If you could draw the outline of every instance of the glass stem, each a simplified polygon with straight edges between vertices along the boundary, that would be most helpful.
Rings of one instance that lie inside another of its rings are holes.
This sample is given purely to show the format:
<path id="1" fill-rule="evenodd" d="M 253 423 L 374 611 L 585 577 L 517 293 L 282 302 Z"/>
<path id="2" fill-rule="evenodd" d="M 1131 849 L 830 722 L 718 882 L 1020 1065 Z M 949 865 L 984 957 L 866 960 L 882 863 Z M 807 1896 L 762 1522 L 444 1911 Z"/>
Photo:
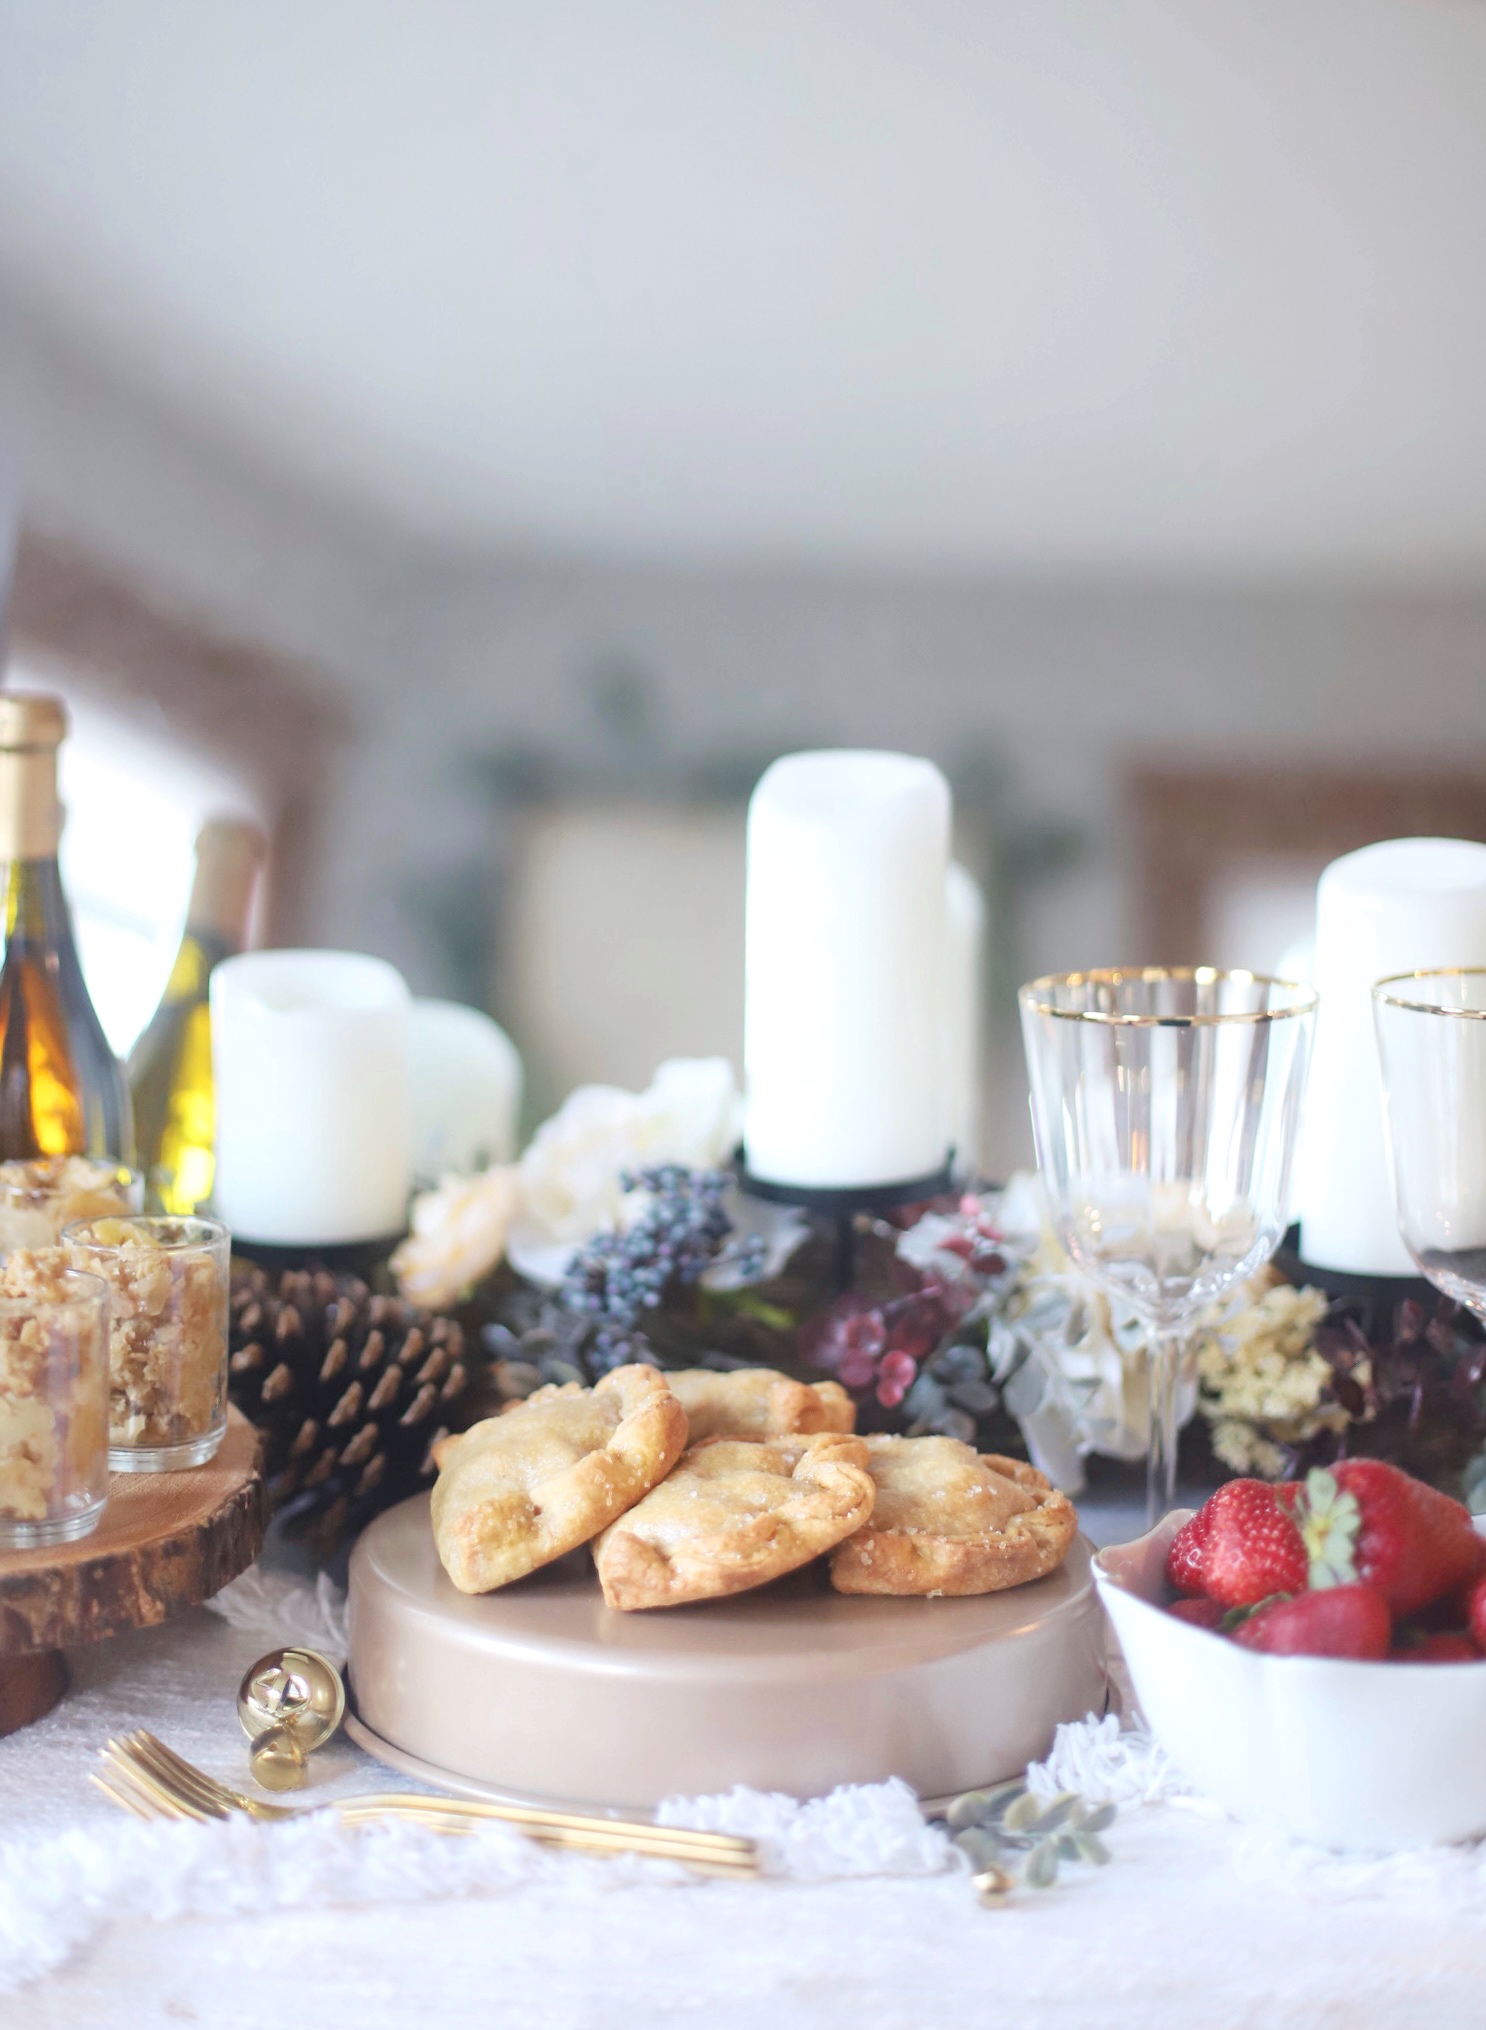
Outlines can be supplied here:
<path id="1" fill-rule="evenodd" d="M 1147 1527 L 1154 1527 L 1175 1504 L 1178 1427 L 1177 1400 L 1183 1349 L 1183 1334 L 1178 1330 L 1156 1328 L 1151 1334 L 1148 1350 L 1148 1372 L 1150 1429 L 1147 1468 Z"/>

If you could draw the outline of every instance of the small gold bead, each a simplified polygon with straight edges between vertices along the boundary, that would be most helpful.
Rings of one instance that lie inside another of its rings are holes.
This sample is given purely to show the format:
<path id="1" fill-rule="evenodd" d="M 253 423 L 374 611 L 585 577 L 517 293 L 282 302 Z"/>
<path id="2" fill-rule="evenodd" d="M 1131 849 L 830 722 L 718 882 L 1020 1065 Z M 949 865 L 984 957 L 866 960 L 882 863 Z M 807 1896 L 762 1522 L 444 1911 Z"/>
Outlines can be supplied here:
<path id="1" fill-rule="evenodd" d="M 990 1909 L 1004 1906 L 1015 1887 L 1015 1878 L 1005 1870 L 998 1867 L 990 1867 L 974 1874 L 973 1880 L 981 1905 Z"/>
<path id="2" fill-rule="evenodd" d="M 262 1787 L 274 1791 L 285 1791 L 299 1787 L 304 1781 L 306 1770 L 306 1754 L 294 1732 L 289 1727 L 271 1726 L 254 1740 L 250 1753 L 250 1763 L 253 1776 Z"/>

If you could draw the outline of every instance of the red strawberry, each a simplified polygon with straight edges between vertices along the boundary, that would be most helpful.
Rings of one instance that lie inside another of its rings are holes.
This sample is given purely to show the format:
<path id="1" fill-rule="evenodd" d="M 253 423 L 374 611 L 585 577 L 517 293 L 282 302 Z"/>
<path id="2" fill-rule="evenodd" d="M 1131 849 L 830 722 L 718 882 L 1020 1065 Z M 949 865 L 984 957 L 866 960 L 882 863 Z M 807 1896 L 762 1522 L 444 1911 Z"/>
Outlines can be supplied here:
<path id="1" fill-rule="evenodd" d="M 1464 1506 L 1386 1462 L 1369 1458 L 1340 1461 L 1330 1472 L 1315 1470 L 1306 1479 L 1302 1526 L 1314 1587 L 1362 1582 L 1379 1588 L 1397 1615 L 1409 1615 L 1458 1588 L 1481 1570 L 1482 1543 Z"/>
<path id="2" fill-rule="evenodd" d="M 1172 1604 L 1166 1611 L 1173 1617 L 1199 1627 L 1216 1632 L 1221 1629 L 1227 1611 L 1219 1601 L 1197 1598 L 1184 1598 Z"/>
<path id="3" fill-rule="evenodd" d="M 1299 1593 L 1308 1583 L 1308 1558 L 1299 1529 L 1278 1501 L 1273 1485 L 1254 1479 L 1238 1479 L 1225 1484 L 1211 1498 L 1203 1511 L 1208 1517 L 1208 1533 L 1203 1575 L 1207 1595 L 1230 1608 L 1253 1605 L 1276 1593 Z"/>
<path id="4" fill-rule="evenodd" d="M 1234 1638 L 1241 1645 L 1266 1654 L 1319 1656 L 1376 1661 L 1388 1655 L 1392 1621 L 1384 1597 L 1370 1586 L 1348 1585 L 1301 1593 L 1291 1599 L 1261 1607 L 1235 1629 Z"/>
<path id="5" fill-rule="evenodd" d="M 1475 1581 L 1467 1593 L 1465 1603 L 1465 1622 L 1479 1650 L 1486 1651 L 1486 1576 Z"/>
<path id="6" fill-rule="evenodd" d="M 1185 1594 L 1199 1595 L 1205 1590 L 1204 1569 L 1210 1526 L 1209 1503 L 1192 1515 L 1179 1529 L 1169 1547 L 1166 1566 L 1166 1578 L 1175 1590 Z"/>
<path id="7" fill-rule="evenodd" d="M 1481 1654 L 1469 1637 L 1458 1631 L 1428 1633 L 1411 1643 L 1401 1642 L 1389 1651 L 1389 1660 L 1418 1663 L 1480 1662 Z"/>

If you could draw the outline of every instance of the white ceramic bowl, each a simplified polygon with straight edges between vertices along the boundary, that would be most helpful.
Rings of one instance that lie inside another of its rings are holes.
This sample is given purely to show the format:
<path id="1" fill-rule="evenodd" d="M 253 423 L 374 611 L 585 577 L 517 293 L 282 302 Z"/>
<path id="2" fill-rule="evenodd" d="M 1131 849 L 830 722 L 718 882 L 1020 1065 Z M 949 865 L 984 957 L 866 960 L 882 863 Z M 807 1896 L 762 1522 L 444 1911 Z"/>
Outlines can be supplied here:
<path id="1" fill-rule="evenodd" d="M 1168 1615 L 1164 1566 L 1170 1542 L 1191 1511 L 1181 1509 L 1142 1539 L 1098 1553 L 1095 1580 L 1122 1646 L 1138 1701 L 1154 1736 L 1194 1784 L 1237 1816 L 1330 1848 L 1378 1852 L 1465 1839 L 1486 1833 L 1486 1663 L 1408 1664 L 1262 1655 Z"/>

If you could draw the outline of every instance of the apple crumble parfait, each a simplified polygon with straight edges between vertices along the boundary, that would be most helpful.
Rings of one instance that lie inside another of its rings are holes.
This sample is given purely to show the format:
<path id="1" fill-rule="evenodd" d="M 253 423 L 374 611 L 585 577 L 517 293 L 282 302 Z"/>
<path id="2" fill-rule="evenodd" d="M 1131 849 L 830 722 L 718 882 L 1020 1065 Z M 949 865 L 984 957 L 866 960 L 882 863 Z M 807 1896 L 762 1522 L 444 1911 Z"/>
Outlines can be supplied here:
<path id="1" fill-rule="evenodd" d="M 19 1548 L 84 1537 L 96 1526 L 106 1498 L 108 1463 L 108 1290 L 99 1278 L 71 1270 L 62 1250 L 12 1251 L 0 1271 L 0 1547 Z"/>
<path id="2" fill-rule="evenodd" d="M 152 1216 L 98 1219 L 67 1228 L 64 1239 L 74 1265 L 104 1279 L 110 1290 L 110 1465 L 117 1471 L 160 1471 L 200 1464 L 216 1451 L 226 1427 L 229 1237 L 225 1227 L 207 1219 Z"/>
<path id="3" fill-rule="evenodd" d="M 57 1245 L 66 1226 L 109 1215 L 123 1216 L 138 1211 L 142 1201 L 142 1180 L 138 1173 L 114 1161 L 75 1154 L 0 1161 L 0 1254 L 16 1249 L 41 1249 Z"/>

